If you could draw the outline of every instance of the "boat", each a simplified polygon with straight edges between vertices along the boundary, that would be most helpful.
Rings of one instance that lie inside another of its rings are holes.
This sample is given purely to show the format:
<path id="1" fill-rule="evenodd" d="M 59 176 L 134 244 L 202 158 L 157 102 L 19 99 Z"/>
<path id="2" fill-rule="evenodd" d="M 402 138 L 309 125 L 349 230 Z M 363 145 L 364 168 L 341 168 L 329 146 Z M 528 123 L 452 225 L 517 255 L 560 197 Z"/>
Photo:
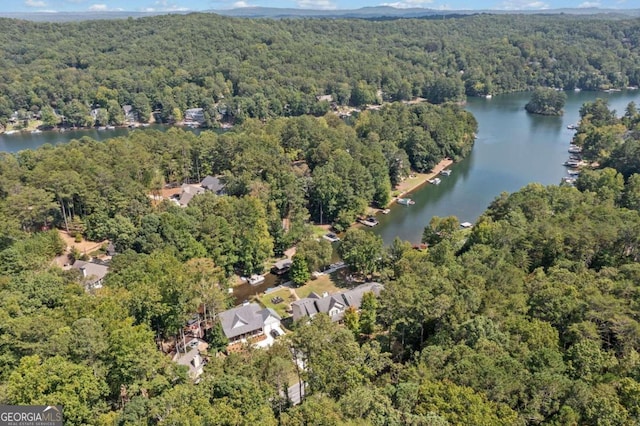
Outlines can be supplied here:
<path id="1" fill-rule="evenodd" d="M 469 222 L 464 222 L 460 223 L 460 226 L 465 229 L 467 229 L 472 228 L 473 224 Z"/>
<path id="2" fill-rule="evenodd" d="M 567 171 L 567 172 L 570 177 L 574 177 L 579 175 L 580 174 L 580 170 L 576 169 L 571 169 Z"/>
<path id="3" fill-rule="evenodd" d="M 441 171 L 440 174 L 446 176 L 451 176 L 449 175 L 453 172 L 449 169 L 445 169 Z"/>
<path id="4" fill-rule="evenodd" d="M 110 130 L 114 130 L 115 128 L 115 126 L 109 125 L 105 127 L 107 128 L 105 129 Z"/>
<path id="5" fill-rule="evenodd" d="M 247 282 L 251 285 L 253 286 L 258 285 L 264 282 L 266 280 L 265 279 L 264 275 L 260 275 L 254 274 L 247 278 Z"/>
<path id="6" fill-rule="evenodd" d="M 484 96 L 486 97 L 484 98 L 488 99 L 492 99 L 492 95 L 490 94 L 488 94 Z"/>
<path id="7" fill-rule="evenodd" d="M 580 165 L 580 161 L 571 159 L 569 160 L 564 162 L 563 165 L 569 167 L 579 167 Z"/>
<path id="8" fill-rule="evenodd" d="M 102 126 L 98 127 L 99 132 L 100 131 L 102 131 L 106 130 L 106 126 Z"/>
<path id="9" fill-rule="evenodd" d="M 38 134 L 42 133 L 42 130 L 36 129 L 32 131 L 31 130 L 31 134 Z"/>
<path id="10" fill-rule="evenodd" d="M 574 87 L 574 92 L 581 92 L 581 88 L 576 87 L 575 89 Z"/>
<path id="11" fill-rule="evenodd" d="M 411 205 L 416 204 L 414 203 L 416 202 L 409 198 L 399 198 L 395 201 L 399 204 L 402 205 Z"/>
<path id="12" fill-rule="evenodd" d="M 580 153 L 582 152 L 582 148 L 578 146 L 574 145 L 571 145 L 568 150 L 569 153 Z"/>
<path id="13" fill-rule="evenodd" d="M 432 178 L 434 179 L 429 179 L 428 182 L 435 185 L 439 185 L 441 183 L 441 179 L 437 178 Z"/>
<path id="14" fill-rule="evenodd" d="M 358 222 L 364 225 L 369 227 L 373 227 L 377 225 L 379 223 L 376 218 L 372 216 L 369 216 L 363 219 L 359 219 Z"/>
<path id="15" fill-rule="evenodd" d="M 567 124 L 567 129 L 571 130 L 575 130 L 579 127 L 575 124 L 569 124 L 568 126 Z"/>
<path id="16" fill-rule="evenodd" d="M 390 213 L 390 209 L 387 208 L 380 211 L 384 214 L 385 214 L 385 215 Z"/>
<path id="17" fill-rule="evenodd" d="M 6 130 L 5 135 L 10 135 L 18 133 L 18 131 L 12 130 L 11 131 L 7 131 Z"/>

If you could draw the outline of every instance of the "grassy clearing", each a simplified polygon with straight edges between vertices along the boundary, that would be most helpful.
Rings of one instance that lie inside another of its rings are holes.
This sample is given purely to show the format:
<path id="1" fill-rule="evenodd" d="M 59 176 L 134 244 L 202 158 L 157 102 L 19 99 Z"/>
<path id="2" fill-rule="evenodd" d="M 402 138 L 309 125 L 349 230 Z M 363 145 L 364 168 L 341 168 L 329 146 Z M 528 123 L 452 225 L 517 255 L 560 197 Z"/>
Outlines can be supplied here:
<path id="1" fill-rule="evenodd" d="M 324 292 L 331 294 L 341 290 L 337 287 L 333 277 L 329 275 L 323 275 L 315 279 L 310 281 L 302 287 L 296 289 L 296 294 L 301 298 L 309 297 L 308 296 L 312 291 L 320 295 Z"/>

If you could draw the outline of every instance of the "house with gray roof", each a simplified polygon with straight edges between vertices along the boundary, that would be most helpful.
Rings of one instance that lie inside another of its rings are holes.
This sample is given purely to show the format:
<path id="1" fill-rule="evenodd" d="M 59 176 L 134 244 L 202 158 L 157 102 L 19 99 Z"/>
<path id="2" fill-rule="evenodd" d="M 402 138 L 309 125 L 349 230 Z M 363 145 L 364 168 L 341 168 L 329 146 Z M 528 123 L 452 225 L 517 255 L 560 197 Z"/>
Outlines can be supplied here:
<path id="1" fill-rule="evenodd" d="M 366 283 L 349 290 L 331 295 L 325 293 L 321 296 L 313 292 L 307 297 L 291 303 L 294 321 L 307 317 L 311 318 L 319 313 L 326 313 L 334 322 L 338 322 L 343 319 L 345 310 L 350 307 L 359 310 L 365 293 L 372 292 L 378 297 L 383 288 L 383 284 L 373 282 Z"/>
<path id="2" fill-rule="evenodd" d="M 211 176 L 207 176 L 201 181 L 200 186 L 206 190 L 213 192 L 217 195 L 224 195 L 225 185 L 221 179 L 217 177 Z"/>
<path id="3" fill-rule="evenodd" d="M 273 309 L 267 308 L 263 308 L 256 303 L 246 303 L 242 305 L 226 311 L 220 312 L 218 316 L 221 323 L 224 334 L 228 339 L 230 344 L 239 342 L 243 342 L 250 338 L 256 338 L 264 336 L 266 342 L 260 346 L 269 346 L 273 341 L 273 334 L 280 335 L 284 334 L 281 328 L 280 322 L 281 318 Z"/>
<path id="4" fill-rule="evenodd" d="M 205 192 L 205 189 L 198 185 L 194 184 L 183 184 L 181 188 L 183 190 L 176 201 L 178 205 L 182 207 L 186 207 L 193 197 L 197 195 Z"/>
<path id="5" fill-rule="evenodd" d="M 76 260 L 70 268 L 78 270 L 81 272 L 85 286 L 88 290 L 101 288 L 104 278 L 107 274 L 109 269 L 108 265 L 102 263 L 82 261 L 83 260 Z"/>

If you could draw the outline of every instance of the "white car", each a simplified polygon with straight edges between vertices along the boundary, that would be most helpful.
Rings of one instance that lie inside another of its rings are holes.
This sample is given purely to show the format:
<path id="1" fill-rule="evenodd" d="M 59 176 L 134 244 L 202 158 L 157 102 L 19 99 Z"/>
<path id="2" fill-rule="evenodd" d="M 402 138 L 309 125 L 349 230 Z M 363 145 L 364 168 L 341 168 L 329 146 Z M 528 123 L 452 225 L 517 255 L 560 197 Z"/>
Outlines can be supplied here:
<path id="1" fill-rule="evenodd" d="M 324 239 L 329 241 L 333 243 L 334 242 L 340 241 L 340 238 L 334 233 L 328 233 L 323 236 Z"/>

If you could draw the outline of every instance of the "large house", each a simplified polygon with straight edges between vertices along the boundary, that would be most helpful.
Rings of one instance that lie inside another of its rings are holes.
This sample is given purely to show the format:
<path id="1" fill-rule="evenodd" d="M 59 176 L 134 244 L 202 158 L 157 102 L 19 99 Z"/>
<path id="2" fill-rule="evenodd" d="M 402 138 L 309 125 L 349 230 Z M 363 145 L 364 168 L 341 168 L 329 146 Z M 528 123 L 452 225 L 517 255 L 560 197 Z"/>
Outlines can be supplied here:
<path id="1" fill-rule="evenodd" d="M 104 278 L 108 272 L 109 268 L 106 264 L 102 263 L 77 260 L 72 264 L 72 269 L 76 269 L 80 271 L 82 275 L 85 286 L 89 290 L 101 288 Z"/>
<path id="2" fill-rule="evenodd" d="M 298 320 L 305 317 L 311 318 L 319 313 L 325 313 L 335 322 L 341 321 L 347 308 L 352 307 L 359 310 L 365 293 L 373 292 L 377 297 L 383 288 L 383 284 L 372 282 L 363 284 L 350 290 L 330 295 L 325 293 L 321 296 L 313 292 L 307 297 L 291 303 L 294 321 Z"/>
<path id="3" fill-rule="evenodd" d="M 183 184 L 181 188 L 181 193 L 174 198 L 174 200 L 180 207 L 186 207 L 193 197 L 206 191 L 214 192 L 217 195 L 224 195 L 225 185 L 219 177 L 207 176 L 198 184 Z"/>
<path id="4" fill-rule="evenodd" d="M 269 346 L 273 343 L 274 336 L 283 335 L 284 333 L 281 327 L 280 322 L 281 318 L 273 309 L 267 308 L 263 308 L 256 303 L 246 303 L 242 305 L 226 311 L 220 312 L 218 316 L 222 325 L 222 329 L 230 344 L 241 342 L 245 342 L 251 339 L 258 341 L 257 345 L 262 347 Z"/>

